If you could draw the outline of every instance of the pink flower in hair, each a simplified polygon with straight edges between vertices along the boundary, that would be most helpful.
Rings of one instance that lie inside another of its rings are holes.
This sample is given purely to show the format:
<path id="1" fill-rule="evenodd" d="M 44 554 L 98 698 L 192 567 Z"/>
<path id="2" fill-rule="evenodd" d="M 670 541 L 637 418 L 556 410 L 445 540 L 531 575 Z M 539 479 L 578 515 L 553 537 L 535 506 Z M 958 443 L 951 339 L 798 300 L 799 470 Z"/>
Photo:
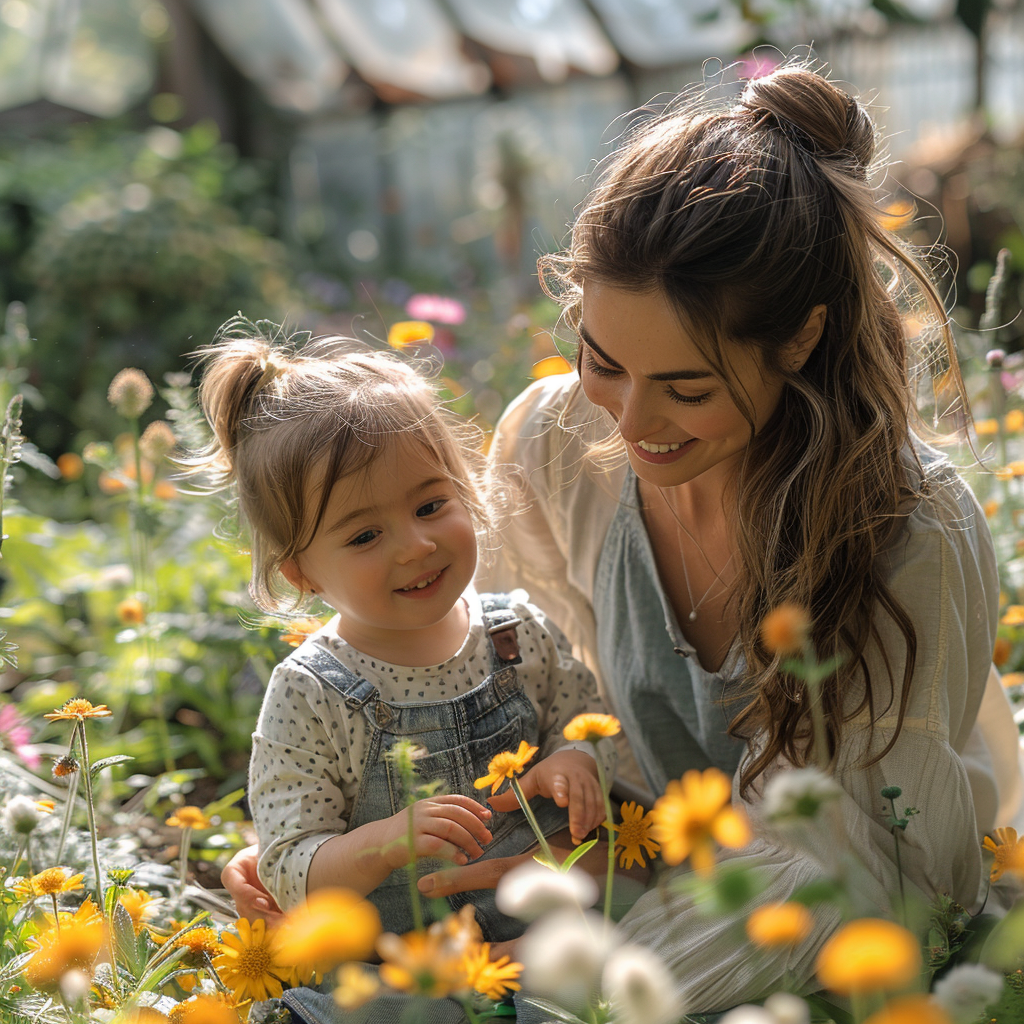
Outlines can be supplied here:
<path id="1" fill-rule="evenodd" d="M 5 704 L 0 707 L 0 739 L 8 747 L 31 769 L 37 768 L 41 762 L 41 758 L 35 748 L 28 742 L 31 734 L 29 729 L 24 723 L 14 704 Z"/>
<path id="2" fill-rule="evenodd" d="M 738 78 L 746 80 L 750 80 L 766 76 L 780 66 L 778 61 L 769 57 L 752 55 L 739 61 L 739 71 Z"/>
<path id="3" fill-rule="evenodd" d="M 406 311 L 409 316 L 419 320 L 423 320 L 445 324 L 460 324 L 466 319 L 466 310 L 463 304 L 452 298 L 433 294 L 416 294 L 410 297 L 406 305 Z"/>

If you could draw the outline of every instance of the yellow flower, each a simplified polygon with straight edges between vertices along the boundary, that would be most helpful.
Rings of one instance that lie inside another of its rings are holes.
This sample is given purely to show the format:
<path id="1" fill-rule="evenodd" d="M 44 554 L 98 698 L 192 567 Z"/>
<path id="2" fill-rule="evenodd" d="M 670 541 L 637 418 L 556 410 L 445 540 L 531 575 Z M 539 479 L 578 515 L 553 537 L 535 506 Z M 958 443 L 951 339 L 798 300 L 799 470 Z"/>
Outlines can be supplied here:
<path id="1" fill-rule="evenodd" d="M 381 980 L 395 990 L 413 993 L 433 998 L 443 998 L 455 992 L 461 992 L 469 987 L 462 965 L 465 950 L 448 944 L 440 929 L 432 927 L 426 931 L 414 931 L 401 936 L 386 932 L 377 939 L 377 951 L 383 961 L 379 971 Z"/>
<path id="2" fill-rule="evenodd" d="M 576 716 L 567 724 L 563 731 L 564 738 L 572 742 L 586 741 L 595 743 L 602 738 L 614 736 L 621 731 L 621 725 L 618 719 L 610 715 L 595 713 L 584 713 Z"/>
<path id="3" fill-rule="evenodd" d="M 714 864 L 713 840 L 724 846 L 736 848 L 746 845 L 750 839 L 750 829 L 745 815 L 730 805 L 731 787 L 729 778 L 717 768 L 711 767 L 702 772 L 694 770 L 686 771 L 680 781 L 669 781 L 664 795 L 658 799 L 652 812 L 655 824 L 654 836 L 662 845 L 661 855 L 667 864 L 676 865 L 688 857 L 696 870 L 703 873 L 710 871 Z"/>
<path id="4" fill-rule="evenodd" d="M 524 770 L 525 766 L 537 752 L 538 748 L 529 745 L 524 739 L 516 752 L 506 751 L 498 754 L 490 762 L 488 766 L 488 774 L 475 780 L 474 785 L 479 790 L 491 784 L 491 795 L 496 793 L 505 779 L 510 779 Z"/>
<path id="5" fill-rule="evenodd" d="M 35 805 L 39 811 L 45 814 L 53 814 L 55 807 L 55 803 L 52 799 L 46 798 L 42 798 L 35 801 Z"/>
<path id="6" fill-rule="evenodd" d="M 380 982 L 376 976 L 356 963 L 345 963 L 340 968 L 337 975 L 338 984 L 334 990 L 334 1000 L 343 1010 L 352 1011 L 376 996 L 380 989 Z"/>
<path id="7" fill-rule="evenodd" d="M 179 808 L 171 815 L 165 819 L 165 824 L 173 827 L 197 829 L 206 829 L 212 827 L 213 822 L 201 809 L 195 806 L 187 805 Z"/>
<path id="8" fill-rule="evenodd" d="M 754 911 L 747 919 L 746 930 L 749 939 L 757 946 L 769 947 L 795 946 L 805 939 L 810 932 L 813 925 L 813 918 L 806 906 L 796 902 L 766 904 Z"/>
<path id="9" fill-rule="evenodd" d="M 483 943 L 466 954 L 463 959 L 462 965 L 469 987 L 493 1000 L 501 1000 L 508 992 L 519 990 L 521 986 L 518 981 L 523 969 L 523 964 L 512 962 L 508 955 L 504 955 L 493 962 L 490 958 L 490 943 Z"/>
<path id="10" fill-rule="evenodd" d="M 59 709 L 44 715 L 45 720 L 82 720 L 86 718 L 110 717 L 112 713 L 106 705 L 94 706 L 89 700 L 82 698 L 76 698 L 68 701 Z"/>
<path id="11" fill-rule="evenodd" d="M 535 379 L 550 376 L 567 374 L 572 372 L 573 368 L 561 355 L 552 355 L 540 360 L 533 365 L 530 372 L 530 376 Z"/>
<path id="12" fill-rule="evenodd" d="M 120 602 L 117 606 L 116 612 L 119 620 L 126 625 L 135 625 L 143 623 L 146 617 L 145 607 L 141 601 L 136 598 L 129 598 Z"/>
<path id="13" fill-rule="evenodd" d="M 770 653 L 780 655 L 795 655 L 800 653 L 809 635 L 811 623 L 807 609 L 794 603 L 782 603 L 765 616 L 761 623 L 761 639 Z"/>
<path id="14" fill-rule="evenodd" d="M 883 211 L 878 213 L 878 219 L 881 226 L 888 231 L 895 232 L 906 226 L 913 218 L 915 211 L 914 203 L 906 199 L 896 199 L 887 204 Z"/>
<path id="15" fill-rule="evenodd" d="M 289 623 L 287 629 L 281 633 L 281 640 L 290 645 L 297 647 L 310 635 L 320 629 L 323 625 L 322 620 L 314 617 L 308 617 L 295 620 Z"/>
<path id="16" fill-rule="evenodd" d="M 159 480 L 155 483 L 153 492 L 155 497 L 162 500 L 171 500 L 177 496 L 178 491 L 174 484 L 167 480 Z"/>
<path id="17" fill-rule="evenodd" d="M 168 1016 L 151 1007 L 134 1007 L 119 1014 L 114 1019 L 114 1024 L 166 1024 Z"/>
<path id="18" fill-rule="evenodd" d="M 932 996 L 920 994 L 895 998 L 881 1009 L 866 1019 L 864 1024 L 953 1024 L 952 1019 Z"/>
<path id="19" fill-rule="evenodd" d="M 989 419 L 977 420 L 974 425 L 977 436 L 991 436 L 997 434 L 999 429 L 999 425 L 997 420 L 993 418 L 987 418 Z"/>
<path id="20" fill-rule="evenodd" d="M 218 954 L 221 950 L 218 934 L 215 929 L 207 926 L 198 926 L 169 938 L 174 946 L 187 950 L 186 960 L 196 965 L 205 956 L 213 957 Z"/>
<path id="21" fill-rule="evenodd" d="M 1004 421 L 1005 429 L 1009 432 L 1015 433 L 1024 430 L 1024 410 L 1018 409 L 1012 409 L 1006 415 Z"/>
<path id="22" fill-rule="evenodd" d="M 213 965 L 223 983 L 232 990 L 238 1003 L 251 999 L 259 1001 L 281 996 L 283 989 L 280 977 L 288 972 L 288 966 L 281 960 L 275 935 L 267 930 L 265 921 L 261 919 L 251 923 L 244 917 L 235 921 L 237 936 L 227 932 L 221 935 L 220 953 L 213 959 Z"/>
<path id="23" fill-rule="evenodd" d="M 127 888 L 119 895 L 119 901 L 131 918 L 134 929 L 137 935 L 145 923 L 155 915 L 159 906 L 164 900 L 160 897 L 154 897 L 144 890 L 132 888 Z"/>
<path id="24" fill-rule="evenodd" d="M 240 1024 L 241 1018 L 238 1012 L 236 1003 L 228 996 L 222 993 L 202 994 L 179 1004 L 170 1010 L 169 1017 L 170 1024 Z"/>
<path id="25" fill-rule="evenodd" d="M 921 952 L 916 937 L 905 928 L 884 919 L 864 918 L 852 921 L 841 927 L 824 945 L 817 956 L 816 971 L 820 982 L 832 992 L 845 996 L 904 988 L 918 977 L 921 967 Z"/>
<path id="26" fill-rule="evenodd" d="M 1010 626 L 1015 626 L 1024 625 L 1024 605 L 1016 604 L 1010 604 L 1005 610 L 1000 620 L 1000 624 Z"/>
<path id="27" fill-rule="evenodd" d="M 74 912 L 66 911 L 60 911 L 56 920 L 51 913 L 44 913 L 47 928 L 52 928 L 58 919 L 62 929 L 69 924 L 75 927 L 93 922 L 94 919 L 102 924 L 102 918 L 96 905 L 89 895 Z"/>
<path id="28" fill-rule="evenodd" d="M 1024 878 L 1024 837 L 1019 838 L 1015 829 L 1011 827 L 1000 827 L 993 830 L 994 839 L 986 836 L 983 841 L 983 847 L 995 855 L 990 872 L 991 882 L 997 882 L 1007 870 Z"/>
<path id="29" fill-rule="evenodd" d="M 983 510 L 987 518 L 993 518 L 997 513 L 1001 503 L 996 499 L 988 499 L 983 505 Z"/>
<path id="30" fill-rule="evenodd" d="M 993 663 L 998 668 L 1005 664 L 1008 660 L 1012 652 L 1012 645 L 1008 639 L 998 635 L 994 644 L 992 659 Z"/>
<path id="31" fill-rule="evenodd" d="M 104 926 L 102 917 L 95 913 L 80 918 L 69 916 L 61 919 L 60 929 L 55 927 L 27 941 L 35 948 L 31 958 L 23 968 L 23 975 L 30 985 L 39 989 L 49 989 L 57 985 L 60 979 L 68 970 L 77 969 L 88 971 L 92 966 L 104 942 Z"/>
<path id="32" fill-rule="evenodd" d="M 401 349 L 416 343 L 430 343 L 434 336 L 434 328 L 428 321 L 403 321 L 393 324 L 388 333 L 387 341 L 389 346 L 397 349 Z"/>
<path id="33" fill-rule="evenodd" d="M 654 826 L 653 812 L 644 813 L 644 808 L 632 800 L 622 803 L 620 811 L 622 819 L 621 823 L 611 826 L 616 833 L 615 848 L 621 851 L 619 864 L 622 868 L 629 869 L 637 860 L 641 867 L 645 867 L 644 852 L 653 859 L 654 854 L 660 849 L 660 845 L 652 837 Z"/>
<path id="34" fill-rule="evenodd" d="M 1009 689 L 1024 684 L 1024 673 L 1020 672 L 1010 672 L 1002 675 L 1001 679 L 1003 687 Z"/>
<path id="35" fill-rule="evenodd" d="M 32 896 L 51 896 L 84 889 L 81 883 L 83 877 L 82 873 L 71 876 L 62 867 L 52 867 L 32 876 L 28 881 L 26 888 L 30 888 Z"/>
<path id="36" fill-rule="evenodd" d="M 303 904 L 290 911 L 277 931 L 283 962 L 290 964 L 314 964 L 324 972 L 342 962 L 352 960 L 364 960 L 370 955 L 381 929 L 379 914 L 373 904 L 351 891 L 339 887 L 314 890 Z"/>
<path id="37" fill-rule="evenodd" d="M 60 473 L 62 478 L 66 480 L 78 480 L 84 473 L 84 463 L 81 457 L 75 453 L 68 452 L 61 455 L 57 458 L 56 463 L 57 468 Z"/>

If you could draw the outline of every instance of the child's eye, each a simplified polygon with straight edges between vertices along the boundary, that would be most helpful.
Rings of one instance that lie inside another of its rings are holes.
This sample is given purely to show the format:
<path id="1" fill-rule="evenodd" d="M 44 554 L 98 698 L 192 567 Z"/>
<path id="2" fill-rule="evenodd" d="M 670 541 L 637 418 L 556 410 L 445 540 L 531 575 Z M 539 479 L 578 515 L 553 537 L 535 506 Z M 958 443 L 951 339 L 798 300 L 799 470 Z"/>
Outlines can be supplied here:
<path id="1" fill-rule="evenodd" d="M 435 499 L 417 508 L 416 513 L 417 517 L 426 517 L 436 513 L 446 504 L 448 499 Z"/>
<path id="2" fill-rule="evenodd" d="M 349 546 L 364 546 L 370 543 L 378 536 L 380 531 L 374 530 L 367 530 L 358 535 L 349 542 Z"/>

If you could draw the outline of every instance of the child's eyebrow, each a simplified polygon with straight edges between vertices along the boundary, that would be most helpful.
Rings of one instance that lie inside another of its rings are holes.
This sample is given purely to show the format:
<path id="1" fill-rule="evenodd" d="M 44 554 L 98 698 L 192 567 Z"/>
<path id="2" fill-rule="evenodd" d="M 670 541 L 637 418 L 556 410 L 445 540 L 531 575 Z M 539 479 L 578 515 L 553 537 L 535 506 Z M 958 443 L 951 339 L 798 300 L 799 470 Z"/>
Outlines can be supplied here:
<path id="1" fill-rule="evenodd" d="M 367 506 L 348 511 L 327 527 L 326 533 L 332 534 L 343 530 L 352 522 L 364 517 L 371 517 L 378 510 L 378 506 Z M 424 480 L 415 485 L 406 492 L 406 499 L 412 499 L 418 494 L 441 484 L 450 484 L 450 478 L 439 475 Z"/>

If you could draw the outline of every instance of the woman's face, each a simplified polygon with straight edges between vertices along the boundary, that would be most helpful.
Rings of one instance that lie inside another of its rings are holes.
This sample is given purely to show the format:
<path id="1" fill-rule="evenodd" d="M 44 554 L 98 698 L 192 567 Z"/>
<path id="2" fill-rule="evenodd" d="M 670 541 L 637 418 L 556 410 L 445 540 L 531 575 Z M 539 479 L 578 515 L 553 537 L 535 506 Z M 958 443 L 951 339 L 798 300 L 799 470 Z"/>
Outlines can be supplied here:
<path id="1" fill-rule="evenodd" d="M 714 372 L 661 290 L 642 293 L 589 281 L 584 284 L 580 330 L 582 386 L 589 400 L 610 412 L 625 443 L 629 461 L 638 477 L 662 488 L 686 483 L 711 471 L 722 476 L 723 485 L 737 465 L 751 438 L 751 424 L 734 402 L 723 380 Z M 760 429 L 776 409 L 783 383 L 766 375 L 754 349 L 730 343 L 723 356 L 739 394 L 747 396 L 756 429 Z"/>

